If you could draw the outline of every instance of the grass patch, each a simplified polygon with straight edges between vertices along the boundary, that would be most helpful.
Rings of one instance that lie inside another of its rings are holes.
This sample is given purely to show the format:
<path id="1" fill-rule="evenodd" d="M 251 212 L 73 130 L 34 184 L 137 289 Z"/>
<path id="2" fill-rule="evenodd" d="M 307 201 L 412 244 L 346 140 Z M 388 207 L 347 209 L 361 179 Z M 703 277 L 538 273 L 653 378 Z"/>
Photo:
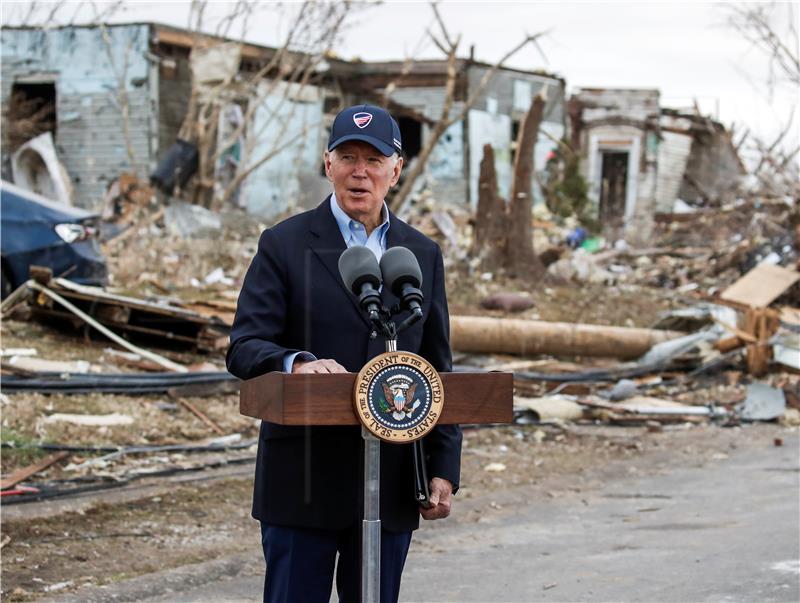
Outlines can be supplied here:
<path id="1" fill-rule="evenodd" d="M 0 465 L 2 465 L 2 471 L 6 473 L 17 468 L 26 466 L 43 457 L 47 456 L 48 452 L 35 446 L 40 443 L 32 437 L 20 434 L 9 428 L 4 427 L 0 427 L 0 441 L 3 445 L 0 449 Z"/>

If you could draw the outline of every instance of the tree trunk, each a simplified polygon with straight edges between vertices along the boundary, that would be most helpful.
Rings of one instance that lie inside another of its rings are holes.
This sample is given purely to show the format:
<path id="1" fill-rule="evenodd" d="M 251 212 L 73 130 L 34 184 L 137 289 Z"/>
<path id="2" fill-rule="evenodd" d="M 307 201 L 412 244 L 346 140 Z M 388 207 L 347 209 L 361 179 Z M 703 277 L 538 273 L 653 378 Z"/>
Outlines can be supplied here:
<path id="1" fill-rule="evenodd" d="M 478 199 L 472 245 L 472 255 L 483 259 L 484 269 L 493 270 L 504 263 L 503 251 L 506 247 L 505 238 L 507 230 L 507 218 L 504 200 L 498 195 L 497 180 L 493 148 L 490 144 L 484 144 L 480 169 Z"/>
<path id="2" fill-rule="evenodd" d="M 517 276 L 537 277 L 544 273 L 544 268 L 534 252 L 533 244 L 532 215 L 533 198 L 532 193 L 532 182 L 534 166 L 534 150 L 546 100 L 540 95 L 536 95 L 520 129 L 515 157 L 511 195 L 509 202 L 509 224 L 506 253 L 509 269 Z"/>
<path id="3" fill-rule="evenodd" d="M 461 352 L 518 354 L 528 356 L 544 354 L 556 356 L 586 356 L 632 359 L 643 356 L 654 344 L 680 337 L 685 333 L 650 329 L 514 319 L 452 315 L 450 319 L 451 345 L 453 349 Z"/>

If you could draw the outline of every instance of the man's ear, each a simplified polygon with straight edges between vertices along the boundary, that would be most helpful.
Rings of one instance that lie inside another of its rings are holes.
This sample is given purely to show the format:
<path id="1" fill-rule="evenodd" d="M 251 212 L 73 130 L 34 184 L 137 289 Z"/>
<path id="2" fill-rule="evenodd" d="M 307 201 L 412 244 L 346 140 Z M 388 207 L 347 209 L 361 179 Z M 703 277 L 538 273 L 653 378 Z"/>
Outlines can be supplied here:
<path id="1" fill-rule="evenodd" d="M 396 185 L 399 179 L 402 170 L 403 164 L 403 158 L 399 156 L 398 160 L 393 169 L 393 173 L 391 181 L 391 186 Z"/>
<path id="2" fill-rule="evenodd" d="M 331 171 L 331 161 L 332 159 L 330 151 L 324 151 L 323 158 L 326 176 L 329 181 L 333 182 Z"/>

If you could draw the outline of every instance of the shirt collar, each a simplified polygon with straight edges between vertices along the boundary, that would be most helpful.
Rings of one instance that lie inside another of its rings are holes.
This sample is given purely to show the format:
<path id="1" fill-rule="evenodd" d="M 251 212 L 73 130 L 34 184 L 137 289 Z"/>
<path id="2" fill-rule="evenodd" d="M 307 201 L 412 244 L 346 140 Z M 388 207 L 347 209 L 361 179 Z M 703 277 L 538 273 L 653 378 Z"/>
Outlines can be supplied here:
<path id="1" fill-rule="evenodd" d="M 363 229 L 363 225 L 349 217 L 341 208 L 339 205 L 334 191 L 331 195 L 330 202 L 332 212 L 345 242 L 347 244 L 350 240 L 352 232 L 351 228 L 358 226 Z M 385 200 L 382 207 L 381 214 L 383 221 L 376 229 L 381 237 L 384 237 L 389 227 L 389 212 Z"/>

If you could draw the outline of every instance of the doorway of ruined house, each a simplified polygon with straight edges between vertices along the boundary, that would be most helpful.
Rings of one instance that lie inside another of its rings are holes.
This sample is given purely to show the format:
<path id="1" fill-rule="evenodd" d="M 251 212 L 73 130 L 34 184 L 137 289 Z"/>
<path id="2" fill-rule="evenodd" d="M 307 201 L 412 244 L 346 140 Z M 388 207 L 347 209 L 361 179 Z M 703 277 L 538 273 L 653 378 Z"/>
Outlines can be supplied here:
<path id="1" fill-rule="evenodd" d="M 52 133 L 54 140 L 56 135 L 56 89 L 55 82 L 16 82 L 12 84 L 8 113 L 9 132 L 7 131 L 9 148 L 12 152 L 31 139 L 48 131 Z"/>
<path id="2" fill-rule="evenodd" d="M 599 207 L 599 220 L 606 228 L 617 229 L 621 228 L 624 222 L 626 204 L 629 152 L 611 151 L 603 151 L 601 154 L 602 158 L 601 179 Z"/>

